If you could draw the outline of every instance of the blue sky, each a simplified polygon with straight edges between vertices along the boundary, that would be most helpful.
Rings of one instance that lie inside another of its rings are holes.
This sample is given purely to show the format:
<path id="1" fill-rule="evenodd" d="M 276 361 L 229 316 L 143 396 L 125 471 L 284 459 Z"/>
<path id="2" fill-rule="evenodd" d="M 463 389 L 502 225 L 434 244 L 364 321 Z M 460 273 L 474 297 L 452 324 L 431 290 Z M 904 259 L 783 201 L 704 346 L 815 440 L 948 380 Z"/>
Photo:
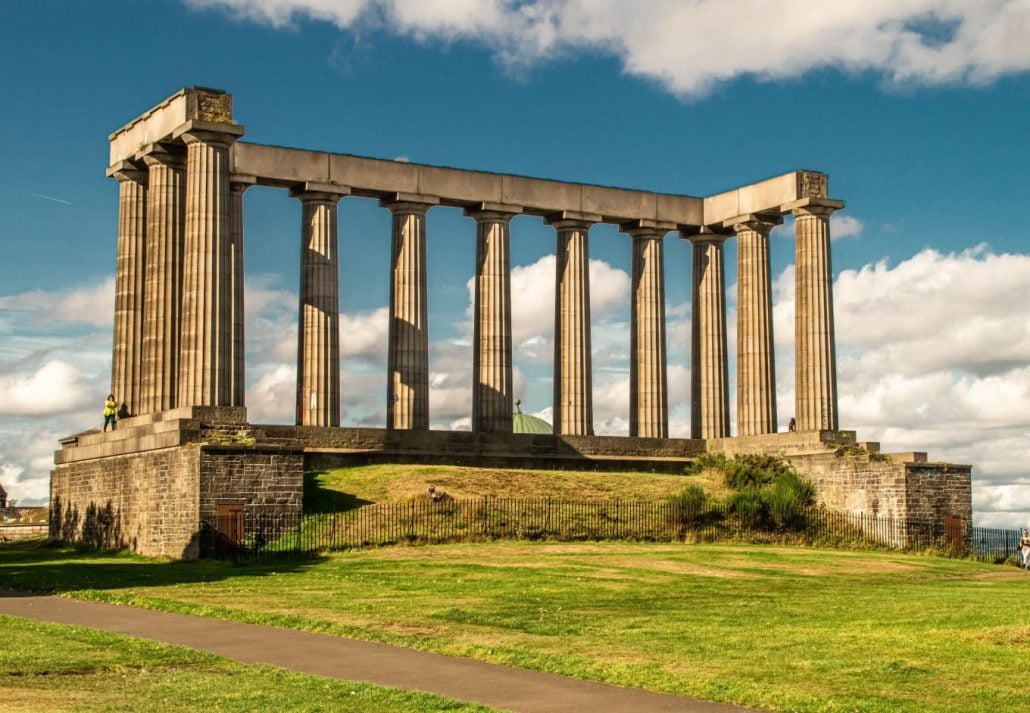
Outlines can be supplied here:
<path id="1" fill-rule="evenodd" d="M 109 378 L 117 187 L 105 175 L 108 133 L 185 85 L 229 90 L 249 141 L 702 196 L 803 167 L 830 173 L 830 195 L 848 203 L 833 223 L 842 424 L 890 450 L 929 450 L 932 457 L 975 464 L 977 518 L 984 524 L 1021 524 L 1030 520 L 1030 316 L 1030 134 L 1025 127 L 1030 101 L 1030 10 L 1020 2 L 841 2 L 823 10 L 798 0 L 780 3 L 581 0 L 394 0 L 109 0 L 101 3 L 41 1 L 0 5 L 0 87 L 5 102 L 0 153 L 0 483 L 25 502 L 45 501 L 47 470 L 56 437 L 94 425 Z M 247 194 L 248 406 L 254 420 L 287 421 L 291 412 L 300 206 L 281 191 L 255 188 Z M 389 214 L 371 201 L 349 198 L 340 205 L 345 423 L 383 425 Z M 474 224 L 455 209 L 434 209 L 429 215 L 432 413 L 437 428 L 462 428 L 468 405 L 468 279 L 472 276 Z M 513 221 L 517 392 L 529 410 L 548 416 L 554 231 L 533 217 Z M 625 433 L 629 244 L 614 228 L 602 225 L 591 232 L 597 430 Z M 665 246 L 673 433 L 686 434 L 690 248 L 670 234 Z M 780 418 L 789 419 L 792 389 L 792 240 L 788 224 L 773 244 Z M 727 281 L 733 348 L 733 242 L 727 246 Z"/>

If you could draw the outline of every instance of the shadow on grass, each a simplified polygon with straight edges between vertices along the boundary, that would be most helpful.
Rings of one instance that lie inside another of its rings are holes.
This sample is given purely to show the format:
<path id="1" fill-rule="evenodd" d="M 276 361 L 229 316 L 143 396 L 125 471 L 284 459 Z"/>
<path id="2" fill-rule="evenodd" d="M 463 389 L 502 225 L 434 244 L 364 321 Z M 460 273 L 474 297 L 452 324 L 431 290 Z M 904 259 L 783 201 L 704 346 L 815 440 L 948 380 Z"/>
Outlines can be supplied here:
<path id="1" fill-rule="evenodd" d="M 328 512 L 339 512 L 353 510 L 365 505 L 373 504 L 371 501 L 360 498 L 353 494 L 326 487 L 322 479 L 329 471 L 310 471 L 304 473 L 303 506 L 305 513 Z"/>
<path id="2" fill-rule="evenodd" d="M 0 544 L 0 589 L 25 590 L 40 593 L 56 593 L 88 589 L 104 590 L 220 581 L 240 577 L 261 577 L 282 573 L 303 571 L 327 559 L 323 557 L 286 558 L 241 564 L 220 560 L 169 561 L 147 558 L 123 552 L 98 551 L 82 547 L 49 544 L 39 539 Z"/>

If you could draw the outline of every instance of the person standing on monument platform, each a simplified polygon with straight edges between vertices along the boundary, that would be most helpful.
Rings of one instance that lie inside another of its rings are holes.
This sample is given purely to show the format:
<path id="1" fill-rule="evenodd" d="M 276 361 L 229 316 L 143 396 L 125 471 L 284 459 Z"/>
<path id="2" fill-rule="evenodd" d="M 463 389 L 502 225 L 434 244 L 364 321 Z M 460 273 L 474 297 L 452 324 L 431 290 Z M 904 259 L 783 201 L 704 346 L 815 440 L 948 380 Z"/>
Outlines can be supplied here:
<path id="1" fill-rule="evenodd" d="M 112 432 L 116 427 L 116 415 L 118 407 L 118 404 L 113 394 L 109 394 L 106 399 L 103 413 L 104 421 L 103 432 L 107 431 L 108 424 L 110 424 Z"/>

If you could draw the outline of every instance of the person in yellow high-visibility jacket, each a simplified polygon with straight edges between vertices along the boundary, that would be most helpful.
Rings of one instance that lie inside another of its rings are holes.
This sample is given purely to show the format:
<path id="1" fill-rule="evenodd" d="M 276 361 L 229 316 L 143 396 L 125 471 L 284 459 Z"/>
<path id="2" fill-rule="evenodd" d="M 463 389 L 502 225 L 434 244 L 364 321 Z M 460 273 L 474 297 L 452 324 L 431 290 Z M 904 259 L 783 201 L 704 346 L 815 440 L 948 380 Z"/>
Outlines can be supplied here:
<path id="1" fill-rule="evenodd" d="M 103 431 L 107 431 L 108 424 L 110 424 L 112 432 L 116 427 L 116 416 L 118 405 L 113 394 L 109 394 L 106 399 L 103 413 L 104 419 Z"/>

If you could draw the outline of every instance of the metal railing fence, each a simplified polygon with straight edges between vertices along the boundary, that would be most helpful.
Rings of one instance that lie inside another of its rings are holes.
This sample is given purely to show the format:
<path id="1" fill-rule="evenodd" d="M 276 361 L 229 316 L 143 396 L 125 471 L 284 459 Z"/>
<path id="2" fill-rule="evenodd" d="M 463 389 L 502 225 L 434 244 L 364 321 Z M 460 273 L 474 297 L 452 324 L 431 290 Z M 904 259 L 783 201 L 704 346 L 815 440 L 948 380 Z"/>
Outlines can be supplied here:
<path id="1" fill-rule="evenodd" d="M 739 512 L 724 504 L 706 504 L 699 508 L 671 502 L 614 500 L 594 501 L 500 498 L 431 501 L 427 498 L 397 503 L 379 503 L 346 511 L 299 514 L 268 514 L 245 512 L 202 522 L 201 549 L 205 555 L 241 557 L 291 556 L 404 543 L 417 544 L 499 540 L 551 540 L 555 541 L 628 540 L 658 542 L 704 542 L 739 541 L 866 546 L 905 550 L 937 550 L 951 554 L 1001 562 L 1016 555 L 1020 531 L 971 527 L 967 521 L 932 521 L 904 518 L 887 518 L 810 508 L 785 513 Z"/>

